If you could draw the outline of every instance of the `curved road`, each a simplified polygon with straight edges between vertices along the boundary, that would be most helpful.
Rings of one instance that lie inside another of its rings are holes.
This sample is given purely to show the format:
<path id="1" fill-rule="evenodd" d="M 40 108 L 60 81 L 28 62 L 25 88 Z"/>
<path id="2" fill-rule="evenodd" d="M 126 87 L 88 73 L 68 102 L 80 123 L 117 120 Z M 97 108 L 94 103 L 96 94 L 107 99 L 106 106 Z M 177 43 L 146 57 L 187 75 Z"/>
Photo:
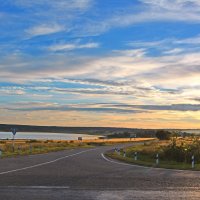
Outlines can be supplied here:
<path id="1" fill-rule="evenodd" d="M 159 199 L 200 199 L 200 172 L 182 171 L 158 169 L 135 166 L 113 161 L 105 158 L 102 154 L 106 151 L 114 148 L 114 146 L 100 147 L 92 149 L 77 149 L 38 155 L 4 159 L 0 159 L 0 199 L 5 200 L 28 200 L 56 200 L 71 200 L 80 200 L 89 199 L 101 200 L 152 199 L 152 200 Z M 117 145 L 121 147 L 122 145 Z"/>

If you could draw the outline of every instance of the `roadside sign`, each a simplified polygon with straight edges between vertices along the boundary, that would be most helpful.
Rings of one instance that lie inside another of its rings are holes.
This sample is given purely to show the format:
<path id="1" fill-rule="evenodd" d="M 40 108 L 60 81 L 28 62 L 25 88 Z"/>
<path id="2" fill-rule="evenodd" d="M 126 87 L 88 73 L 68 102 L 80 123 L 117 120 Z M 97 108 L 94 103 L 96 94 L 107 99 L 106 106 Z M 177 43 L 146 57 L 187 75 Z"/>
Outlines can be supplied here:
<path id="1" fill-rule="evenodd" d="M 13 138 L 12 142 L 13 140 L 12 144 L 13 152 L 15 151 L 15 145 L 14 141 L 16 133 L 17 133 L 17 129 L 15 128 L 11 128 L 11 131 L 13 135 Z"/>
<path id="2" fill-rule="evenodd" d="M 17 130 L 14 128 L 12 128 L 11 131 L 14 136 L 16 135 Z"/>
<path id="3" fill-rule="evenodd" d="M 82 141 L 82 137 L 78 137 L 78 140 L 81 141 Z"/>

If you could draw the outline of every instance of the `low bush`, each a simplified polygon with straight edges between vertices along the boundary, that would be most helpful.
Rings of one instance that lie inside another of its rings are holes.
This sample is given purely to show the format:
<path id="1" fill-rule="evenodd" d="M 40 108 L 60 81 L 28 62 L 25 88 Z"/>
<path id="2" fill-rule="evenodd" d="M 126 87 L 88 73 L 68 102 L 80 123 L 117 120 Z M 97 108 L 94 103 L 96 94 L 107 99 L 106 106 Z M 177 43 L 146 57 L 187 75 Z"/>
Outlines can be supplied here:
<path id="1" fill-rule="evenodd" d="M 40 141 L 33 139 L 29 139 L 31 140 L 26 141 L 26 143 L 36 143 Z"/>
<path id="2" fill-rule="evenodd" d="M 179 162 L 184 162 L 189 163 L 191 162 L 191 158 L 194 154 L 195 158 L 195 161 L 198 162 L 200 161 L 200 141 L 196 139 L 191 143 L 185 143 L 177 144 L 177 143 L 176 139 L 173 139 L 170 145 L 167 146 L 162 148 L 161 159 L 173 160 Z"/>
<path id="3" fill-rule="evenodd" d="M 104 146 L 106 144 L 104 143 L 100 143 L 90 142 L 85 143 L 90 146 Z"/>

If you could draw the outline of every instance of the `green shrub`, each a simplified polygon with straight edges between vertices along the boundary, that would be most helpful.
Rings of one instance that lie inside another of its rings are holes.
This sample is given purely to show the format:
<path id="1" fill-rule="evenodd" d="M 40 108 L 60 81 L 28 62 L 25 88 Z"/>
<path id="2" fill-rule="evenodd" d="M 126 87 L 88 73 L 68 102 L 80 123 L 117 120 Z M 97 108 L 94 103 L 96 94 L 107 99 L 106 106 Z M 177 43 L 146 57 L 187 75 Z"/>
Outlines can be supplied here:
<path id="1" fill-rule="evenodd" d="M 90 142 L 85 143 L 90 146 L 90 145 L 93 146 L 104 146 L 106 144 L 104 143 L 100 143 Z"/>
<path id="2" fill-rule="evenodd" d="M 35 139 L 31 139 L 25 142 L 28 143 L 35 143 L 40 142 Z"/>
<path id="3" fill-rule="evenodd" d="M 161 159 L 173 160 L 179 162 L 184 162 L 189 163 L 191 162 L 191 158 L 194 154 L 195 158 L 195 161 L 198 162 L 200 161 L 200 142 L 199 140 L 195 140 L 190 144 L 186 144 L 182 143 L 179 145 L 177 144 L 176 139 L 173 139 L 171 144 L 167 146 L 162 149 Z"/>

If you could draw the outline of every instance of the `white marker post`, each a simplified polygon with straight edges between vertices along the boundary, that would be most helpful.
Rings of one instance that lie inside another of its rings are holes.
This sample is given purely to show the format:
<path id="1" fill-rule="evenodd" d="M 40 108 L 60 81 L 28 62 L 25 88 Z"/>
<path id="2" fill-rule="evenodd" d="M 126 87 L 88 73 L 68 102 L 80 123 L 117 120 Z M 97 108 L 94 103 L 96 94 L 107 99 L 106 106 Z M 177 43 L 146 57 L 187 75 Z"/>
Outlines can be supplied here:
<path id="1" fill-rule="evenodd" d="M 134 155 L 134 160 L 137 161 L 137 152 L 135 152 Z"/>
<path id="2" fill-rule="evenodd" d="M 14 142 L 16 141 L 14 141 L 17 130 L 14 128 L 11 129 L 13 136 L 12 141 L 12 145 L 13 151 L 14 153 L 15 147 L 15 143 Z"/>
<path id="3" fill-rule="evenodd" d="M 126 152 L 124 151 L 123 157 L 126 157 Z"/>
<path id="4" fill-rule="evenodd" d="M 2 150 L 0 148 L 0 158 L 2 158 Z"/>
<path id="5" fill-rule="evenodd" d="M 30 153 L 32 153 L 32 146 L 31 143 L 29 149 L 30 147 Z"/>
<path id="6" fill-rule="evenodd" d="M 120 149 L 117 149 L 118 155 L 120 155 Z"/>
<path id="7" fill-rule="evenodd" d="M 156 157 L 156 165 L 160 164 L 159 163 L 159 154 L 157 152 Z"/>
<path id="8" fill-rule="evenodd" d="M 195 164 L 194 161 L 194 154 L 192 157 L 192 167 L 193 169 Z"/>

